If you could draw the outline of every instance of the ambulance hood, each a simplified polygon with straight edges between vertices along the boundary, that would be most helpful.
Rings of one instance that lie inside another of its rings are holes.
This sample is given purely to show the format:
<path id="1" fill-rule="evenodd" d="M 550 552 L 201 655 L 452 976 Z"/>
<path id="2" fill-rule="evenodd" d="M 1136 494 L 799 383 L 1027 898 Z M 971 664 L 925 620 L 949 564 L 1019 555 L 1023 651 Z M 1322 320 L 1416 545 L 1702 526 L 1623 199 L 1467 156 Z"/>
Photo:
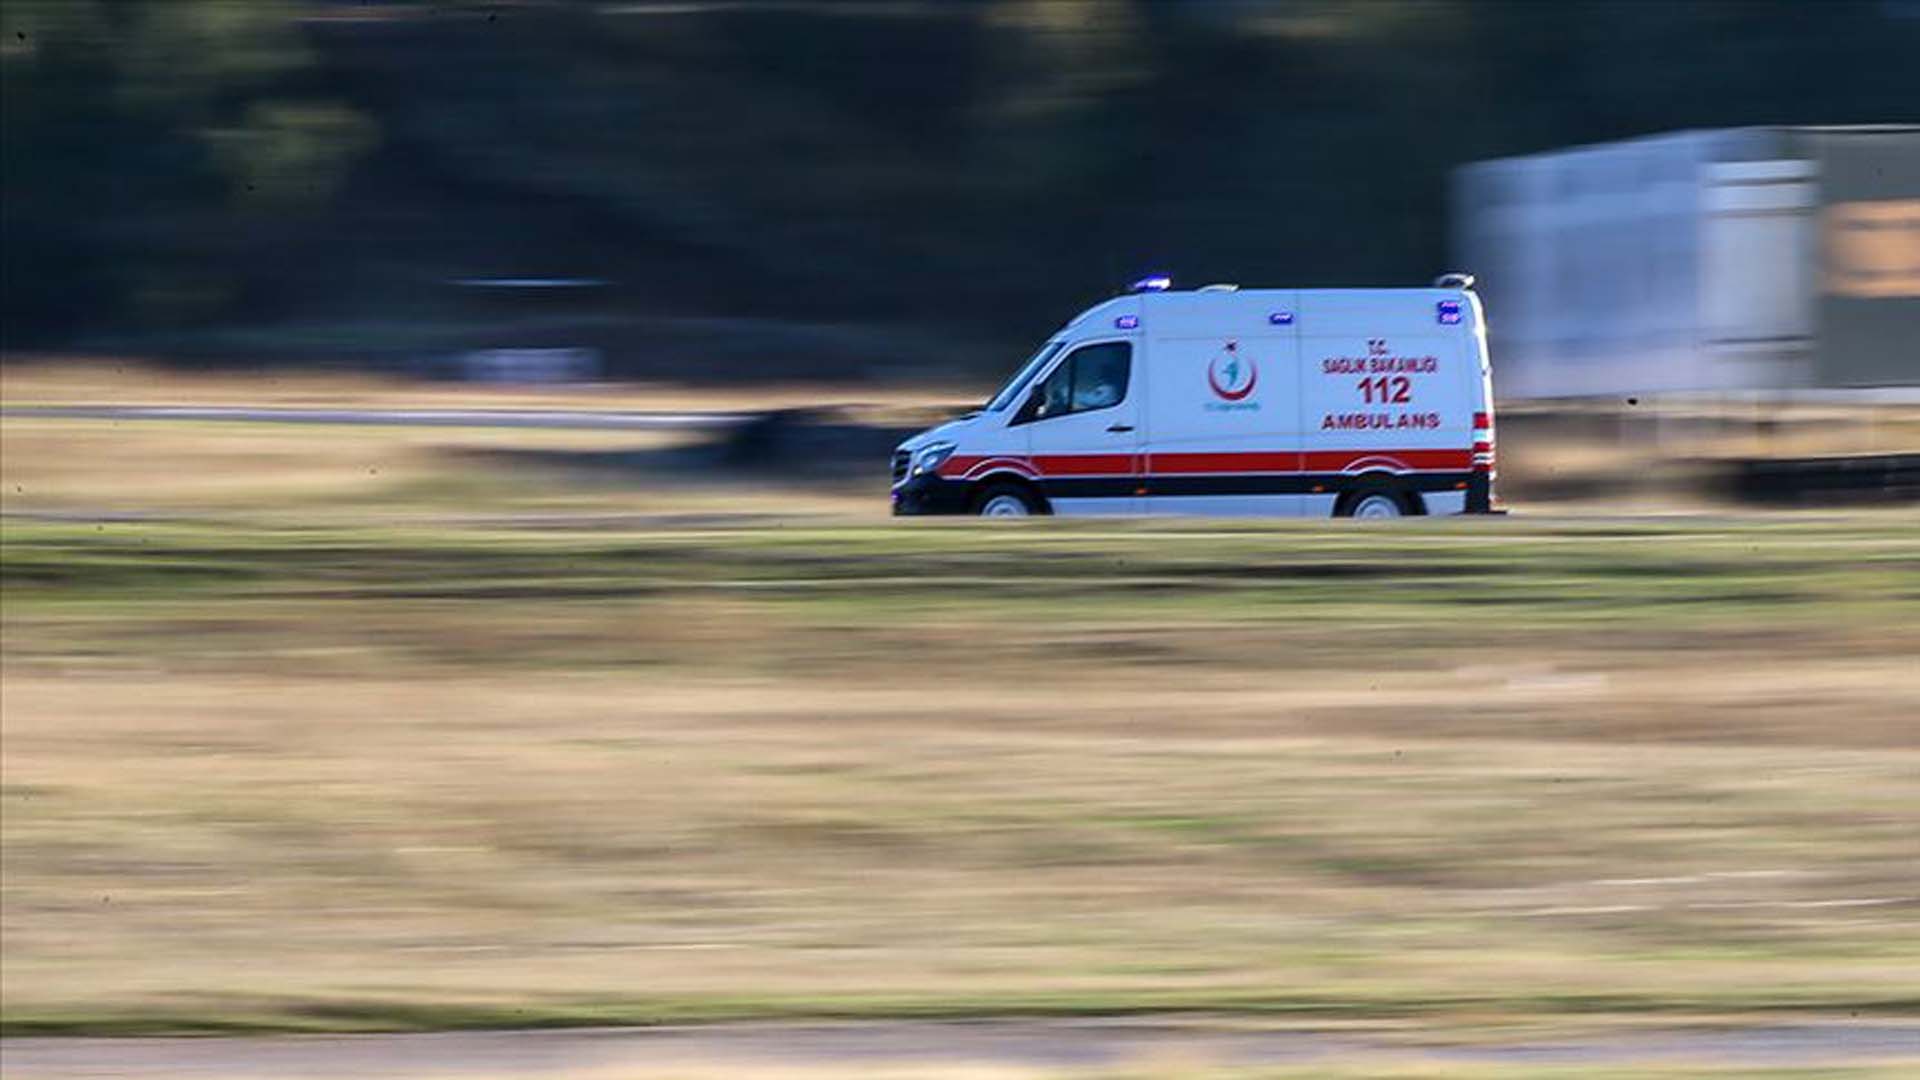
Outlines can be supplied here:
<path id="1" fill-rule="evenodd" d="M 896 449 L 916 452 L 923 447 L 936 442 L 945 441 L 959 441 L 970 427 L 976 422 L 981 414 L 976 411 L 928 429 L 913 436 L 901 443 Z"/>

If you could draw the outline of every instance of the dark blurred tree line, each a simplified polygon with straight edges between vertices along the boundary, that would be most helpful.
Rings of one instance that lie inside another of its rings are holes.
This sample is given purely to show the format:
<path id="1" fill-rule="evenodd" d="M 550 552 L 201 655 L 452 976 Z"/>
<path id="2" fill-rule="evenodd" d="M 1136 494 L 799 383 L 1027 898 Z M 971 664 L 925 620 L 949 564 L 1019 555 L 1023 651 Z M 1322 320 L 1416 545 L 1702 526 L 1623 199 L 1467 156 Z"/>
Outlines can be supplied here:
<path id="1" fill-rule="evenodd" d="M 290 215 L 322 213 L 349 169 L 373 142 L 373 119 L 320 92 L 313 82 L 316 50 L 296 20 L 298 5 L 280 0 L 233 3 L 210 0 L 7 0 L 0 8 L 0 166 L 4 166 L 4 312 L 9 340 L 57 337 L 99 326 L 173 325 L 243 317 L 250 296 L 244 269 L 250 250 L 271 245 L 277 224 Z"/>
<path id="2" fill-rule="evenodd" d="M 1911 121 L 1920 107 L 1920 20 L 1910 5 L 1874 0 L 1697 3 L 1498 0 L 1321 0 L 655 3 L 648 0 L 7 0 L 0 4 L 5 334 L 9 348 L 86 344 L 105 336 L 178 342 L 233 326 L 349 325 L 353 342 L 469 319 L 441 286 L 449 277 L 586 274 L 616 283 L 598 317 L 700 316 L 939 327 L 978 341 L 1024 341 L 1141 270 L 1170 270 L 1181 279 L 1329 285 L 1420 281 L 1444 265 L 1446 173 L 1466 160 L 1689 127 Z"/>

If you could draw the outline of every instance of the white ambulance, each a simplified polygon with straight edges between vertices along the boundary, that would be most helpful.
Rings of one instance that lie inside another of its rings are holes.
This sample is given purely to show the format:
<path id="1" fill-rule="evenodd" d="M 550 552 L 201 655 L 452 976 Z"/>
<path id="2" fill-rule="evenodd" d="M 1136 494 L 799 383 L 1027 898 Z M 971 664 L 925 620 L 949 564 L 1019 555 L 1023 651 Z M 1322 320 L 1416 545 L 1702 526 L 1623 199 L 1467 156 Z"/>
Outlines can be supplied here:
<path id="1" fill-rule="evenodd" d="M 896 449 L 892 461 L 893 513 L 1022 516 L 1046 514 L 1181 514 L 1385 517 L 1495 512 L 1492 396 L 1483 314 L 1468 275 L 1447 275 L 1427 289 L 1306 290 L 1246 289 L 1221 285 L 1172 292 L 1164 279 L 1147 279 L 1132 293 L 1089 308 L 1052 337 L 981 410 L 915 436 Z"/>

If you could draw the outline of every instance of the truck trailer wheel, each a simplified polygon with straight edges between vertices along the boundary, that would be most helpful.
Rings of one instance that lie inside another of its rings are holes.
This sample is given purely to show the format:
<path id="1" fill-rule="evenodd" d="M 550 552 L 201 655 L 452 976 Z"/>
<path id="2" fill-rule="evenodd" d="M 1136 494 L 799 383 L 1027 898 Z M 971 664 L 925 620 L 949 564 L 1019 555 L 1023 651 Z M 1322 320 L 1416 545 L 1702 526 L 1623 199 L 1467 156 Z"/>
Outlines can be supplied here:
<path id="1" fill-rule="evenodd" d="M 974 511 L 976 515 L 984 517 L 1021 517 L 1036 516 L 1046 512 L 1044 504 L 1037 495 L 1022 486 L 1010 483 L 997 483 L 986 487 L 975 500 Z"/>

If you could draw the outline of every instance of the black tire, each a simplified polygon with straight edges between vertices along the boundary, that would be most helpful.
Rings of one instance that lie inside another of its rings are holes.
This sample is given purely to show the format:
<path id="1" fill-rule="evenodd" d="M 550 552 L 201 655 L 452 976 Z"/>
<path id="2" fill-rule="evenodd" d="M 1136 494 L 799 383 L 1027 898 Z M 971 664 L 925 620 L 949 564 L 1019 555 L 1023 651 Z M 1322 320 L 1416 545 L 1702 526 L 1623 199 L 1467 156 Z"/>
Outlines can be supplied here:
<path id="1" fill-rule="evenodd" d="M 1343 494 L 1335 503 L 1334 517 L 1401 517 L 1414 516 L 1422 512 L 1418 502 L 1409 492 L 1390 482 L 1373 482 Z M 1392 512 L 1380 512 L 1380 508 L 1390 504 Z"/>
<path id="2" fill-rule="evenodd" d="M 975 516 L 990 517 L 1020 517 L 1045 515 L 1049 512 L 1045 502 L 1037 493 L 1025 485 L 1009 482 L 995 482 L 984 487 L 974 499 L 970 510 Z M 1019 510 L 1009 509 L 1014 502 L 1018 502 Z"/>

